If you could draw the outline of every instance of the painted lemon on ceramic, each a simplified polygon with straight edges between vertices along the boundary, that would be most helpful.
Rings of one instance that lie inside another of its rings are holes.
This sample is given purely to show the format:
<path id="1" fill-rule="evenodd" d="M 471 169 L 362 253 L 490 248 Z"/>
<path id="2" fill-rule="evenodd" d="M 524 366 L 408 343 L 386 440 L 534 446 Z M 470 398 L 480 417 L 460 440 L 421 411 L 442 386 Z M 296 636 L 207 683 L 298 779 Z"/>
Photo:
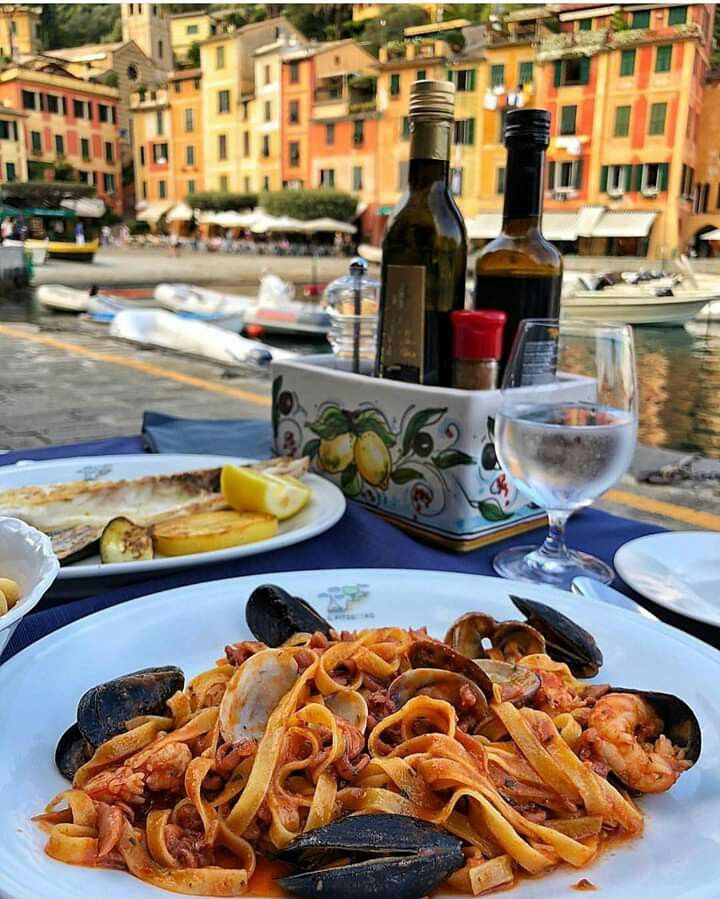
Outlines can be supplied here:
<path id="1" fill-rule="evenodd" d="M 338 473 L 344 470 L 354 459 L 354 448 L 356 441 L 355 435 L 349 431 L 329 440 L 319 440 L 318 457 L 320 466 L 329 473 Z"/>
<path id="2" fill-rule="evenodd" d="M 358 473 L 368 484 L 385 489 L 388 485 L 392 468 L 392 458 L 386 445 L 379 435 L 371 430 L 361 435 L 355 443 L 354 456 L 355 465 Z"/>

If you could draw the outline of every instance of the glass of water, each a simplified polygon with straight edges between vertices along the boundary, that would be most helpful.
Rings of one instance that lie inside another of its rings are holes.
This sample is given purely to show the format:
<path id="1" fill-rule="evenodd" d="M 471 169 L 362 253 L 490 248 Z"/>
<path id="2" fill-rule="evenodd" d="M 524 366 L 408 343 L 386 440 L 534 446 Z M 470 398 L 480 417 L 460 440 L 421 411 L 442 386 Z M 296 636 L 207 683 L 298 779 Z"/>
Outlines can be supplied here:
<path id="1" fill-rule="evenodd" d="M 623 476 L 631 461 L 637 437 L 637 389 L 632 329 L 628 326 L 576 321 L 527 320 L 520 325 L 503 378 L 501 408 L 495 422 L 495 449 L 507 477 L 530 500 L 547 511 L 550 530 L 542 547 L 524 546 L 505 550 L 494 558 L 494 569 L 503 577 L 546 583 L 568 589 L 574 577 L 588 576 L 609 584 L 615 576 L 612 568 L 590 554 L 568 549 L 565 543 L 565 525 L 572 512 L 589 505 Z"/>

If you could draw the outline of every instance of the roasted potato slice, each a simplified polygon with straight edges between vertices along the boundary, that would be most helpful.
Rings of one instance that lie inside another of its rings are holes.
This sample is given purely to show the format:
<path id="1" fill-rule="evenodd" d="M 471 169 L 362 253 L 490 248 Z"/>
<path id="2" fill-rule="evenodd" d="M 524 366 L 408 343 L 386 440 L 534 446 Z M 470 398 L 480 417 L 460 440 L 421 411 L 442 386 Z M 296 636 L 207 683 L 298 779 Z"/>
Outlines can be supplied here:
<path id="1" fill-rule="evenodd" d="M 154 559 L 153 543 L 148 529 L 135 524 L 125 517 L 117 517 L 109 522 L 103 531 L 100 540 L 100 554 L 102 563 L 110 563 L 129 562 Z"/>
<path id="2" fill-rule="evenodd" d="M 177 517 L 155 525 L 152 529 L 152 536 L 156 551 L 162 555 L 171 556 L 208 552 L 267 539 L 275 535 L 278 528 L 278 519 L 272 516 L 253 512 L 219 511 Z"/>

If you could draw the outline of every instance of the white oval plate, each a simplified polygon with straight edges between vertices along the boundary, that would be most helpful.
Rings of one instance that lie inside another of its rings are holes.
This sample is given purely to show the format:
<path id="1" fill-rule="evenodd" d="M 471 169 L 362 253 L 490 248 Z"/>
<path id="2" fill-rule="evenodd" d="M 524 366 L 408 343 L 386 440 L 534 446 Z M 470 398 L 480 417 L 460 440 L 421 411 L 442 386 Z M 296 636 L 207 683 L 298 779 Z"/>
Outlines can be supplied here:
<path id="1" fill-rule="evenodd" d="M 157 557 L 151 560 L 122 563 L 102 564 L 98 555 L 60 568 L 58 580 L 72 580 L 79 578 L 133 576 L 147 572 L 153 573 L 230 560 L 280 549 L 316 536 L 333 526 L 342 516 L 346 507 L 346 500 L 341 490 L 329 481 L 313 474 L 304 476 L 313 493 L 306 507 L 290 519 L 280 523 L 277 535 L 264 541 L 215 551 L 174 557 Z M 126 454 L 128 455 L 80 457 L 34 462 L 21 462 L 0 470 L 0 490 L 26 486 L 43 485 L 81 480 L 118 480 L 222 466 L 227 463 L 242 465 L 256 461 L 248 458 L 187 454 Z"/>
<path id="2" fill-rule="evenodd" d="M 519 615 L 508 599 L 508 592 L 553 604 L 594 634 L 606 658 L 601 677 L 617 684 L 675 692 L 691 704 L 704 731 L 702 757 L 669 793 L 645 798 L 642 804 L 646 815 L 645 837 L 610 851 L 588 870 L 560 869 L 547 877 L 523 881 L 511 895 L 523 899 L 571 896 L 570 887 L 585 876 L 600 888 L 597 895 L 617 899 L 717 899 L 720 876 L 720 713 L 716 697 L 720 674 L 720 653 L 678 631 L 635 614 L 549 588 L 485 577 L 427 571 L 350 569 L 264 575 L 209 582 L 140 598 L 80 620 L 37 642 L 0 667 L 0 834 L 0 894 L 7 899 L 35 899 L 51 895 L 53 899 L 158 899 L 163 893 L 123 872 L 66 866 L 44 855 L 45 835 L 28 820 L 67 784 L 53 766 L 56 741 L 73 719 L 78 698 L 89 686 L 148 665 L 179 664 L 189 677 L 211 666 L 226 644 L 250 637 L 244 621 L 244 601 L 254 587 L 270 580 L 307 599 L 339 628 L 393 625 L 416 626 L 427 624 L 433 635 L 442 636 L 452 619 L 470 609 L 482 609 L 501 619 Z"/>
<path id="3" fill-rule="evenodd" d="M 687 531 L 655 534 L 629 541 L 615 553 L 614 567 L 625 582 L 643 596 L 672 611 L 707 624 L 720 626 L 720 532 Z"/>

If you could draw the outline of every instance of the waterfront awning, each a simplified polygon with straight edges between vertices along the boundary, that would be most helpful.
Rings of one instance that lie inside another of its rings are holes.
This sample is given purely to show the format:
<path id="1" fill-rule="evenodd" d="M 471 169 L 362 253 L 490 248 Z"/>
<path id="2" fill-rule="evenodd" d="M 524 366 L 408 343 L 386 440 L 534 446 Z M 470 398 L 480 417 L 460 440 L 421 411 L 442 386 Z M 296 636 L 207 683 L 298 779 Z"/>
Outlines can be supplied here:
<path id="1" fill-rule="evenodd" d="M 241 228 L 249 227 L 254 223 L 256 216 L 253 211 L 248 211 L 244 213 L 234 210 L 224 210 L 224 211 L 213 213 L 209 219 L 210 223 L 215 224 L 221 227 L 243 227 Z"/>
<path id="2" fill-rule="evenodd" d="M 578 211 L 577 230 L 578 237 L 591 237 L 596 226 L 606 211 L 606 207 L 599 205 L 589 205 L 583 207 Z"/>
<path id="3" fill-rule="evenodd" d="M 104 215 L 106 208 L 104 201 L 97 197 L 81 197 L 79 198 L 70 198 L 62 200 L 60 205 L 66 209 L 71 211 L 79 217 L 88 218 L 99 218 Z"/>
<path id="4" fill-rule="evenodd" d="M 720 240 L 720 229 L 715 229 L 700 235 L 700 239 L 705 240 L 713 241 Z"/>
<path id="5" fill-rule="evenodd" d="M 193 217 L 193 209 L 188 204 L 181 202 L 172 207 L 166 216 L 166 221 L 171 222 L 178 221 L 182 222 L 191 221 Z"/>
<path id="6" fill-rule="evenodd" d="M 317 233 L 322 232 L 335 233 L 339 232 L 349 234 L 355 234 L 357 231 L 357 227 L 349 223 L 344 222 L 326 217 L 316 219 L 303 222 L 303 230 L 309 233 Z"/>
<path id="7" fill-rule="evenodd" d="M 273 232 L 303 232 L 305 223 L 300 220 L 285 216 L 275 217 L 262 212 L 257 212 L 254 217 L 254 220 L 250 227 L 253 233 L 259 234 Z"/>
<path id="8" fill-rule="evenodd" d="M 150 203 L 136 214 L 136 220 L 150 223 L 154 223 L 160 220 L 170 209 L 174 204 L 171 202 L 162 202 L 158 203 Z"/>
<path id="9" fill-rule="evenodd" d="M 578 212 L 548 212 L 543 215 L 542 224 L 542 231 L 544 236 L 551 241 L 567 241 L 572 242 L 576 240 L 578 236 Z"/>
<path id="10" fill-rule="evenodd" d="M 639 238 L 647 236 L 657 215 L 657 212 L 623 211 L 608 211 L 603 216 L 593 230 L 592 237 L 626 237 Z"/>
<path id="11" fill-rule="evenodd" d="M 500 232 L 502 224 L 502 216 L 500 212 L 492 213 L 479 213 L 472 218 L 466 220 L 467 235 L 471 239 L 494 239 Z"/>

